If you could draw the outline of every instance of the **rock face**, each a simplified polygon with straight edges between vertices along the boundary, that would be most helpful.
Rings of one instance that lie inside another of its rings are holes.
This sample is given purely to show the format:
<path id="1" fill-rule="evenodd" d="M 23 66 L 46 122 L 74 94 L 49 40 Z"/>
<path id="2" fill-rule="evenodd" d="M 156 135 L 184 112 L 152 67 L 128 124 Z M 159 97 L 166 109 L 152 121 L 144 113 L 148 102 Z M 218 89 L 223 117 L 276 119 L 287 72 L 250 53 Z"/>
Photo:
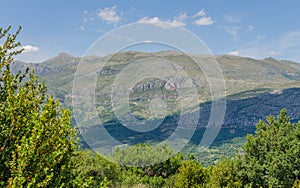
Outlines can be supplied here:
<path id="1" fill-rule="evenodd" d="M 244 99 L 234 100 L 227 100 L 226 111 L 223 127 L 233 128 L 231 127 L 244 127 L 255 126 L 258 121 L 265 118 L 266 116 L 279 114 L 280 110 L 284 107 L 287 111 L 287 113 L 292 119 L 290 120 L 296 122 L 300 120 L 300 88 L 292 88 L 290 89 L 286 89 L 281 92 L 276 94 L 266 93 L 262 94 L 258 96 Z M 206 103 L 201 111 L 201 117 L 199 122 L 198 127 L 206 127 L 208 119 L 210 115 L 211 105 L 210 103 Z"/>
<path id="2" fill-rule="evenodd" d="M 22 71 L 22 72 L 26 71 L 27 68 L 31 69 L 29 70 L 31 70 L 35 69 L 34 70 L 36 74 L 49 74 L 54 72 L 55 70 L 48 67 L 42 64 L 27 64 L 23 62 L 19 61 L 14 61 L 11 65 L 11 70 L 15 73 L 19 72 L 17 71 Z"/>
<path id="3" fill-rule="evenodd" d="M 214 140 L 214 144 L 222 143 L 226 140 L 236 137 L 244 136 L 255 131 L 255 126 L 259 120 L 263 119 L 267 116 L 272 115 L 277 116 L 282 108 L 286 108 L 288 115 L 292 117 L 291 121 L 296 122 L 300 120 L 300 88 L 294 88 L 290 89 L 287 89 L 278 94 L 265 93 L 255 97 L 237 100 L 228 100 L 226 109 L 224 122 L 220 131 L 216 139 Z M 167 116 L 158 127 L 151 131 L 147 132 L 139 132 L 129 129 L 121 124 L 120 122 L 116 121 L 105 123 L 104 126 L 111 136 L 125 144 L 134 144 L 139 142 L 156 141 L 162 141 L 174 134 L 181 117 L 177 115 L 173 116 Z M 211 107 L 211 103 L 208 102 L 202 105 L 201 109 L 200 118 L 198 122 L 197 127 L 193 134 L 192 138 L 190 138 L 190 143 L 199 144 L 201 140 L 209 119 Z M 90 143 L 99 143 L 98 137 L 90 137 L 90 135 L 95 135 L 100 126 L 96 125 L 86 129 L 84 133 L 84 137 L 90 139 Z M 192 117 L 194 116 L 189 116 L 190 122 L 186 122 L 186 127 L 181 134 L 185 131 L 189 131 L 189 124 L 193 124 L 197 120 Z M 101 146 L 91 145 L 94 147 L 103 147 Z"/>

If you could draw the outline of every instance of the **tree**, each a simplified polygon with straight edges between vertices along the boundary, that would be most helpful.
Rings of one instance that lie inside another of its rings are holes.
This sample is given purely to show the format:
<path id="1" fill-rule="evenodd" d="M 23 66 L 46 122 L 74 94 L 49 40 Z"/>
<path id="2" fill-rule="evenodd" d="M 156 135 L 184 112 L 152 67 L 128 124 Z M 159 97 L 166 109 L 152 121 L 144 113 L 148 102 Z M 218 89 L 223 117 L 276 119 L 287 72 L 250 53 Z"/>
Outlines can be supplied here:
<path id="1" fill-rule="evenodd" d="M 121 170 L 120 180 L 123 185 L 131 186 L 138 185 L 146 185 L 152 187 L 161 187 L 166 183 L 167 178 L 175 174 L 180 166 L 184 156 L 180 153 L 175 154 L 174 150 L 164 145 L 152 146 L 148 144 L 137 144 L 129 148 L 125 147 L 121 147 L 115 148 L 111 156 L 113 160 L 118 162 L 122 165 Z"/>
<path id="2" fill-rule="evenodd" d="M 244 148 L 244 156 L 241 157 L 240 162 L 240 175 L 244 184 L 247 184 L 252 187 L 291 187 L 296 180 L 300 179 L 300 123 L 291 123 L 290 118 L 286 114 L 286 110 L 282 109 L 277 118 L 270 116 L 266 118 L 266 121 L 260 121 L 257 125 L 256 135 L 248 135 Z"/>
<path id="3" fill-rule="evenodd" d="M 113 162 L 106 159 L 102 156 L 89 150 L 85 150 L 83 151 L 79 151 L 77 156 L 72 158 L 72 161 L 76 164 L 80 164 L 77 168 L 73 169 L 77 175 L 76 179 L 83 180 L 89 180 L 89 181 L 88 187 L 96 187 L 100 186 L 102 187 L 111 186 L 115 187 L 117 184 L 119 179 L 120 171 L 120 167 L 117 163 L 113 163 Z"/>
<path id="4" fill-rule="evenodd" d="M 27 69 L 25 73 L 12 74 L 10 67 L 14 56 L 22 52 L 20 49 L 20 43 L 15 42 L 20 29 L 14 34 L 9 34 L 11 27 L 5 29 L 0 28 L 0 186 L 17 187 L 25 187 L 29 186 L 40 187 L 44 187 L 48 186 L 55 187 L 70 187 L 73 183 L 73 176 L 70 170 L 74 167 L 70 160 L 75 153 L 76 147 L 76 141 L 74 140 L 75 130 L 71 128 L 71 110 L 63 109 L 57 100 L 46 94 L 46 88 L 44 83 L 39 83 L 37 76 L 34 75 L 34 71 Z"/>
<path id="5" fill-rule="evenodd" d="M 152 177 L 155 176 L 161 176 L 164 178 L 175 174 L 180 166 L 183 159 L 183 155 L 180 152 L 176 154 L 173 150 L 165 145 L 158 145 L 154 147 L 148 144 L 137 144 L 129 148 L 116 148 L 112 154 L 112 158 L 128 169 L 131 168 L 131 170 L 138 171 L 143 175 Z"/>
<path id="6" fill-rule="evenodd" d="M 208 187 L 215 188 L 219 188 L 228 187 L 233 188 L 238 187 L 242 187 L 242 183 L 238 176 L 238 170 L 236 166 L 235 161 L 234 159 L 225 159 L 223 160 L 218 162 L 216 166 L 211 168 L 209 180 Z"/>
<path id="7" fill-rule="evenodd" d="M 176 176 L 176 178 L 175 187 L 184 188 L 188 188 L 205 187 L 205 183 L 206 184 L 208 179 L 208 175 L 206 169 L 203 168 L 201 164 L 195 161 L 191 160 L 186 160 L 188 161 L 183 162 L 181 166 L 178 170 L 179 172 Z"/>

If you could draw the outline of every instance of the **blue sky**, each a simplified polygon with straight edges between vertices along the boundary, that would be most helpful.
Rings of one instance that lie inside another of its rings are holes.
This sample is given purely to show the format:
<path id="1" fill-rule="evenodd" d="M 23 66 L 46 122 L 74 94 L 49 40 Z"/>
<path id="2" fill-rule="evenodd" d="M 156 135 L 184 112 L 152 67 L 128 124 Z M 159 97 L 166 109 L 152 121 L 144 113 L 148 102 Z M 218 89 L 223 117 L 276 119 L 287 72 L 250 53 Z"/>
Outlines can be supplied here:
<path id="1" fill-rule="evenodd" d="M 272 57 L 300 62 L 300 10 L 300 1 L 296 0 L 275 0 L 271 1 L 263 0 L 179 0 L 153 0 L 149 1 L 141 0 L 121 0 L 117 1 L 109 0 L 75 0 L 71 1 L 61 0 L 44 1 L 38 0 L 0 0 L 1 5 L 0 18 L 0 27 L 6 27 L 11 24 L 15 31 L 19 25 L 23 26 L 19 39 L 26 50 L 18 59 L 28 62 L 40 62 L 56 55 L 61 52 L 66 52 L 76 56 L 82 56 L 92 43 L 104 34 L 124 25 L 137 22 L 155 24 L 159 28 L 161 21 L 173 23 L 188 29 L 202 39 L 214 54 L 227 54 L 259 58 Z"/>

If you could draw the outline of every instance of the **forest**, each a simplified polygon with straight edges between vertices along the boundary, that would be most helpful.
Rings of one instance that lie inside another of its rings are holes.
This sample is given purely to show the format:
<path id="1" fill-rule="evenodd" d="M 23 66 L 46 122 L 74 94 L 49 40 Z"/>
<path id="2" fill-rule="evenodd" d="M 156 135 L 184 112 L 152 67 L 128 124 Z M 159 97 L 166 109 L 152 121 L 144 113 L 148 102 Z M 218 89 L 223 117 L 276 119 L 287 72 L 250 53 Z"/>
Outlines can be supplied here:
<path id="1" fill-rule="evenodd" d="M 181 188 L 198 187 L 300 187 L 300 123 L 293 123 L 286 114 L 286 110 L 282 109 L 278 116 L 269 116 L 264 120 L 257 122 L 255 134 L 247 135 L 245 143 L 235 156 L 221 158 L 217 163 L 206 166 L 201 160 L 196 159 L 193 153 L 188 154 L 176 153 L 165 145 L 155 147 L 147 144 L 138 144 L 126 149 L 120 148 L 114 151 L 110 158 L 106 157 L 87 149 L 82 149 L 78 142 L 79 136 L 72 124 L 71 110 L 63 107 L 60 101 L 48 94 L 45 82 L 40 82 L 34 71 L 28 69 L 24 72 L 20 71 L 16 74 L 12 73 L 10 66 L 15 56 L 23 52 L 17 39 L 20 29 L 15 33 L 11 33 L 11 27 L 0 29 L 0 187 L 177 187 Z M 120 164 L 112 161 L 122 161 Z M 163 162 L 159 160 L 164 156 Z"/>

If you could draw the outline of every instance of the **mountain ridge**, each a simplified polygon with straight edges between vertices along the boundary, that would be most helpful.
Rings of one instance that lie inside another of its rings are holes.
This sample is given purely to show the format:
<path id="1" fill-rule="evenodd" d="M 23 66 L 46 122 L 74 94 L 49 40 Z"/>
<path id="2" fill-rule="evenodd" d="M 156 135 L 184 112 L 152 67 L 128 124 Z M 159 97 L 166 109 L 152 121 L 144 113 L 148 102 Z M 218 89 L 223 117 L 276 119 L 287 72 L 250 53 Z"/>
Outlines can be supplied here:
<path id="1" fill-rule="evenodd" d="M 165 79 L 146 79 L 136 82 L 129 95 L 129 104 L 130 112 L 137 120 L 149 120 L 152 114 L 149 110 L 150 100 L 159 98 L 165 102 L 167 111 L 165 119 L 161 119 L 162 125 L 149 134 L 135 133 L 120 124 L 114 113 L 111 96 L 112 87 L 118 75 L 133 62 L 139 62 L 149 58 L 165 59 L 174 63 L 180 70 L 185 72 L 192 81 L 199 96 L 199 101 L 190 103 L 186 100 L 187 106 L 195 105 L 200 107 L 200 116 L 195 133 L 190 142 L 199 144 L 211 114 L 211 105 L 212 99 L 210 94 L 209 85 L 204 74 L 186 54 L 171 51 L 159 52 L 141 52 L 132 51 L 113 54 L 104 57 L 90 56 L 82 58 L 63 53 L 38 64 L 28 64 L 21 62 L 13 62 L 12 67 L 13 71 L 23 70 L 27 67 L 34 69 L 40 79 L 45 78 L 49 93 L 60 99 L 66 107 L 71 108 L 74 97 L 72 91 L 74 76 L 80 62 L 92 65 L 99 63 L 105 64 L 102 70 L 95 71 L 97 78 L 95 92 L 95 107 L 101 121 L 109 132 L 117 138 L 124 144 L 134 144 L 138 142 L 160 141 L 171 135 L 180 117 L 179 109 L 181 104 L 177 102 L 181 99 L 172 84 L 172 77 L 165 77 Z M 300 64 L 284 60 L 277 60 L 273 58 L 266 58 L 261 60 L 227 55 L 214 56 L 218 62 L 224 78 L 226 88 L 226 92 L 223 97 L 227 102 L 223 124 L 215 143 L 219 143 L 254 132 L 256 123 L 267 115 L 278 114 L 281 108 L 286 108 L 288 115 L 292 116 L 294 121 L 300 121 Z M 95 133 L 98 125 L 92 125 L 88 128 L 80 127 L 80 133 L 86 138 L 88 138 L 97 145 L 87 143 L 91 146 L 98 147 L 97 143 L 101 142 Z M 90 116 L 89 112 L 84 109 L 79 109 L 79 113 L 85 118 Z M 192 56 L 200 62 L 205 61 L 207 57 L 194 55 Z M 183 85 L 189 84 L 188 79 L 184 78 L 176 82 Z M 155 69 L 157 74 L 164 74 L 167 70 Z M 84 88 L 91 83 L 81 83 L 80 88 Z M 93 69 L 89 67 L 86 71 L 88 76 Z M 161 113 L 159 108 L 155 109 Z"/>
<path id="2" fill-rule="evenodd" d="M 128 65 L 128 61 L 133 61 L 144 58 L 151 57 L 165 58 L 170 61 L 173 61 L 177 64 L 183 67 L 185 72 L 190 73 L 192 79 L 202 79 L 201 83 L 206 87 L 205 79 L 200 70 L 193 72 L 195 67 L 189 66 L 185 61 L 191 61 L 183 54 L 176 51 L 148 52 L 127 51 L 108 55 L 103 57 L 99 56 L 75 57 L 67 53 L 63 52 L 54 57 L 40 63 L 25 63 L 20 61 L 16 61 L 12 64 L 13 70 L 20 70 L 24 71 L 27 67 L 35 69 L 35 73 L 39 75 L 42 78 L 46 78 L 46 83 L 50 90 L 60 89 L 66 95 L 71 93 L 72 85 L 72 79 L 79 63 L 84 60 L 94 62 L 106 62 L 107 65 L 105 69 L 109 73 L 113 73 L 110 71 L 120 71 L 122 67 Z M 215 57 L 218 62 L 226 82 L 226 95 L 233 95 L 241 92 L 263 88 L 274 88 L 274 90 L 296 87 L 300 86 L 300 64 L 294 62 L 283 60 L 277 60 L 273 58 L 255 59 L 229 55 L 216 55 Z M 201 59 L 204 56 L 194 55 L 195 58 Z M 57 81 L 58 77 L 62 82 Z"/>
<path id="3" fill-rule="evenodd" d="M 74 75 L 80 62 L 86 61 L 95 63 L 99 62 L 106 63 L 102 70 L 98 73 L 97 89 L 98 97 L 103 97 L 97 102 L 105 104 L 109 102 L 109 95 L 111 90 L 111 86 L 119 73 L 121 71 L 132 62 L 145 59 L 151 57 L 166 59 L 175 63 L 185 71 L 191 80 L 199 85 L 195 85 L 200 98 L 198 103 L 202 103 L 210 101 L 209 85 L 203 73 L 199 68 L 195 67 L 190 57 L 183 53 L 171 51 L 153 52 L 126 51 L 102 57 L 98 56 L 76 57 L 64 52 L 41 63 L 36 64 L 27 64 L 23 62 L 17 61 L 12 64 L 12 70 L 24 70 L 28 67 L 34 69 L 36 74 L 41 78 L 46 78 L 46 85 L 51 93 L 62 100 L 67 106 L 71 107 L 71 97 Z M 294 62 L 283 60 L 277 60 L 273 58 L 255 59 L 229 55 L 217 55 L 215 57 L 221 69 L 225 81 L 226 91 L 225 97 L 236 100 L 254 97 L 266 93 L 280 93 L 283 89 L 296 88 L 300 87 L 300 65 Z M 178 97 L 177 94 L 168 89 L 167 81 L 154 79 L 136 83 L 130 104 L 133 105 L 133 109 L 138 109 L 135 112 L 138 117 L 142 118 L 148 113 L 146 109 L 147 103 L 143 96 L 146 92 L 146 96 L 162 97 L 162 94 L 156 92 L 166 90 L 167 94 L 166 99 L 175 101 Z M 206 60 L 204 56 L 192 54 L 190 56 L 201 62 Z M 108 106 L 99 104 L 98 109 L 108 109 Z M 184 79 L 179 82 L 184 85 L 188 80 Z M 158 73 L 165 74 L 164 70 L 157 70 Z M 104 110 L 108 114 L 112 112 Z M 138 103 L 135 101 L 143 101 Z"/>

